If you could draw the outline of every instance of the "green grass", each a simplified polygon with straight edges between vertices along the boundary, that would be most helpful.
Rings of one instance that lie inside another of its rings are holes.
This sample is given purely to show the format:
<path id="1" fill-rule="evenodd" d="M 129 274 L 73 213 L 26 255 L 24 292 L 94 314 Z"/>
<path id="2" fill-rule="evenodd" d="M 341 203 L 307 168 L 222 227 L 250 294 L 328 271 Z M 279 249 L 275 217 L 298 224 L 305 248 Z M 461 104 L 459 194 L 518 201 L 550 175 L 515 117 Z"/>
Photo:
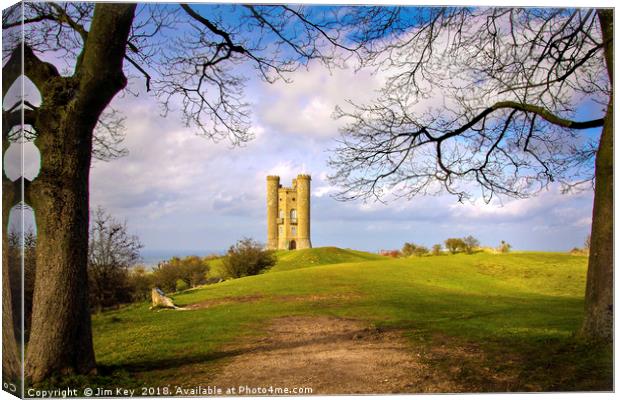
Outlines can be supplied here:
<path id="1" fill-rule="evenodd" d="M 343 249 L 335 247 L 320 247 L 322 248 L 302 249 L 294 251 L 279 251 L 276 253 L 277 257 L 277 264 L 270 270 L 274 272 L 290 270 L 330 264 L 335 264 L 370 261 L 385 260 L 385 256 L 349 249 Z"/>
<path id="2" fill-rule="evenodd" d="M 270 269 L 270 272 L 286 271 L 296 269 L 331 264 L 336 264 L 354 262 L 385 260 L 385 256 L 349 249 L 343 249 L 335 247 L 319 247 L 321 248 L 303 249 L 292 251 L 280 250 L 276 251 L 277 264 Z M 223 257 L 208 260 L 209 266 L 209 277 L 224 277 Z"/>
<path id="3" fill-rule="evenodd" d="M 432 346 L 437 337 L 449 338 L 455 343 L 476 343 L 489 353 L 486 362 L 490 368 L 503 368 L 502 362 L 509 353 L 518 359 L 523 386 L 517 390 L 528 390 L 526 385 L 535 382 L 534 390 L 589 390 L 611 387 L 612 362 L 610 348 L 582 343 L 572 336 L 582 321 L 587 258 L 555 253 L 478 254 L 394 259 L 358 251 L 333 248 L 278 252 L 278 264 L 268 272 L 261 275 L 231 280 L 178 294 L 173 298 L 180 306 L 208 300 L 244 296 L 257 296 L 253 302 L 229 302 L 203 309 L 187 311 L 149 311 L 147 303 L 139 304 L 93 316 L 94 343 L 98 362 L 104 371 L 126 374 L 137 382 L 161 383 L 173 381 L 180 384 L 190 379 L 186 370 L 193 365 L 216 368 L 228 354 L 222 351 L 226 344 L 252 335 L 259 336 L 272 318 L 288 315 L 326 315 L 358 318 L 376 326 L 404 329 L 413 349 Z M 183 374 L 175 370 L 184 367 Z M 444 367 L 439 360 L 438 368 Z"/>

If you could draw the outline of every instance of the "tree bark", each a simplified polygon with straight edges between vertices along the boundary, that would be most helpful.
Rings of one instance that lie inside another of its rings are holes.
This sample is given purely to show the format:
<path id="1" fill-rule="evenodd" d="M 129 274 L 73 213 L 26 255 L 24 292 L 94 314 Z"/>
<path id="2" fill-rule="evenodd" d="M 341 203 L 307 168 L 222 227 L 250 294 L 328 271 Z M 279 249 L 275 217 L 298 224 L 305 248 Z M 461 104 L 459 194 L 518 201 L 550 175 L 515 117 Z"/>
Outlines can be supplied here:
<path id="1" fill-rule="evenodd" d="M 12 182 L 3 172 L 2 177 L 2 310 L 3 314 L 2 319 L 2 354 L 3 382 L 8 384 L 11 383 L 18 387 L 17 382 L 21 374 L 21 358 L 19 354 L 15 333 L 15 315 L 13 315 L 13 311 L 12 286 L 22 284 L 19 282 L 12 282 L 10 279 L 9 262 L 8 229 L 9 217 L 11 208 L 20 201 L 21 190 L 20 190 L 20 181 Z M 2 156 L 5 154 L 10 145 L 8 137 L 8 132 L 12 129 L 12 124 L 5 120 L 3 124 L 2 139 Z M 3 98 L 7 88 L 3 83 Z"/>
<path id="2" fill-rule="evenodd" d="M 613 338 L 613 208 L 613 181 L 614 177 L 613 164 L 613 23 L 613 10 L 597 10 L 605 44 L 604 53 L 612 91 L 605 117 L 595 165 L 595 189 L 587 280 L 585 304 L 585 316 L 580 335 L 586 339 L 591 340 L 611 342 Z"/>
<path id="3" fill-rule="evenodd" d="M 96 371 L 88 297 L 87 261 L 88 256 L 89 196 L 89 177 L 94 128 L 103 110 L 112 99 L 127 83 L 121 67 L 136 4 L 111 4 L 97 3 L 95 9 L 90 31 L 73 77 L 50 76 L 38 86 L 42 96 L 42 102 L 34 125 L 37 135 L 35 142 L 41 153 L 41 167 L 38 177 L 30 184 L 29 193 L 37 222 L 36 271 L 30 339 L 27 350 L 25 368 L 30 383 L 36 383 L 54 374 L 87 374 Z"/>

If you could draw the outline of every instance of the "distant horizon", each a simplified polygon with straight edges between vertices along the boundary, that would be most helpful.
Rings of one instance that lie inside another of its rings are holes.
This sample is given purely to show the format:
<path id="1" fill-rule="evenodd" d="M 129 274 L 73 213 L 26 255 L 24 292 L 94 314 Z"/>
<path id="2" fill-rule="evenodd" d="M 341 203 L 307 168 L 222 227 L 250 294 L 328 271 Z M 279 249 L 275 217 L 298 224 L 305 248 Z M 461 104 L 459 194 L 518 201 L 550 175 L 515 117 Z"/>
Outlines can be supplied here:
<path id="1" fill-rule="evenodd" d="M 159 263 L 170 259 L 173 257 L 180 257 L 195 256 L 204 257 L 212 255 L 224 255 L 230 246 L 234 245 L 236 241 L 244 237 L 243 235 L 237 239 L 226 245 L 218 248 L 214 247 L 156 247 L 145 245 L 140 252 L 141 260 L 134 265 L 140 265 L 155 266 Z M 333 247 L 363 251 L 371 253 L 378 253 L 382 250 L 390 250 L 401 249 L 405 242 L 410 242 L 428 247 L 429 248 L 434 244 L 441 244 L 444 249 L 444 240 L 450 237 L 462 237 L 471 235 L 481 240 L 481 247 L 493 248 L 498 247 L 500 238 L 496 244 L 489 244 L 473 231 L 462 235 L 449 235 L 442 239 L 432 242 L 420 240 L 406 239 L 404 232 L 401 242 L 393 245 L 386 244 L 385 246 L 370 246 L 362 244 L 357 245 L 350 243 L 327 243 L 319 237 L 312 237 L 313 244 L 313 248 L 326 247 Z M 587 233 L 579 243 L 574 243 L 557 246 L 545 246 L 539 242 L 537 246 L 523 247 L 517 246 L 509 240 L 505 240 L 512 245 L 512 251 L 535 252 L 568 252 L 575 247 L 579 248 L 583 247 L 585 240 L 589 233 Z M 263 245 L 266 241 L 266 225 L 258 228 L 257 230 L 264 230 L 263 236 L 250 237 Z M 26 211 L 25 227 L 27 231 L 32 228 L 32 218 L 28 211 Z M 128 221 L 128 233 L 135 234 L 135 227 Z M 13 214 L 11 228 L 15 229 L 15 222 Z"/>
<path id="2" fill-rule="evenodd" d="M 134 265 L 156 266 L 159 262 L 163 262 L 169 260 L 174 257 L 182 258 L 192 256 L 205 257 L 213 255 L 224 256 L 228 249 L 219 249 L 221 250 L 211 249 L 204 250 L 198 249 L 159 249 L 155 250 L 140 251 L 141 260 Z M 385 248 L 373 250 L 351 247 L 346 247 L 325 245 L 323 246 L 313 246 L 313 248 L 319 248 L 332 247 L 355 250 L 370 253 L 377 254 L 382 250 L 400 250 L 402 246 L 399 247 Z M 527 249 L 511 248 L 511 252 L 536 252 L 565 253 L 569 252 L 572 248 L 581 246 L 574 246 L 566 250 L 542 249 Z M 482 243 L 480 248 L 496 248 L 497 246 L 486 245 Z M 444 244 L 442 243 L 442 251 L 446 251 Z"/>

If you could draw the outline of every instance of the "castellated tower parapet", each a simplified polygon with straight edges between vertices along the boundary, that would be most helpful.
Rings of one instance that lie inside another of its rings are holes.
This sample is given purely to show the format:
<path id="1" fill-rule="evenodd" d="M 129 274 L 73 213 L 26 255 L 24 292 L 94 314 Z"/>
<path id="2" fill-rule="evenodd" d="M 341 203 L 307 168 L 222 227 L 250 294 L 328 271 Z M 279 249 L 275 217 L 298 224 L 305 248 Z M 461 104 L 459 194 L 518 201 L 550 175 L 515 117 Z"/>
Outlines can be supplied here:
<path id="1" fill-rule="evenodd" d="M 282 187 L 279 176 L 267 176 L 267 249 L 285 249 L 289 250 L 311 248 L 310 229 L 310 175 L 300 174 L 293 181 L 291 187 Z"/>

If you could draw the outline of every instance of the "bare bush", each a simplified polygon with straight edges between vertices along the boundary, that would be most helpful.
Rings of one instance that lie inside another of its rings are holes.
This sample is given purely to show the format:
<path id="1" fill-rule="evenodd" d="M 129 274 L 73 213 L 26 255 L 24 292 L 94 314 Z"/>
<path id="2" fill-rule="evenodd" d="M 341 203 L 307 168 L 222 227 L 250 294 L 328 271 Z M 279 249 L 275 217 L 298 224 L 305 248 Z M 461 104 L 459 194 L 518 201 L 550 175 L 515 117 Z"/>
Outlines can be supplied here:
<path id="1" fill-rule="evenodd" d="M 470 235 L 462 239 L 462 241 L 464 245 L 463 250 L 468 254 L 473 254 L 475 250 L 479 248 L 480 246 L 480 241 L 474 237 Z"/>
<path id="2" fill-rule="evenodd" d="M 143 246 L 137 236 L 128 234 L 127 225 L 116 220 L 102 208 L 99 207 L 95 210 L 89 236 L 88 262 L 89 296 L 90 307 L 95 310 L 99 310 L 131 302 L 133 298 L 129 284 L 129 269 L 140 260 L 140 250 Z"/>

